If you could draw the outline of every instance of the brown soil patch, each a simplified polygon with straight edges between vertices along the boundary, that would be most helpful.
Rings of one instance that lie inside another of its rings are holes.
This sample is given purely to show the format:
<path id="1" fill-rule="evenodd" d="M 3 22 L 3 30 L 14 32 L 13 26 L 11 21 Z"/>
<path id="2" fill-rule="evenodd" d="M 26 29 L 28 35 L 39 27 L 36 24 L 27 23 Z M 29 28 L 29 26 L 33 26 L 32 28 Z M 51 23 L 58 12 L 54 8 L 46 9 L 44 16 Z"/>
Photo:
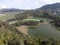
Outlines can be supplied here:
<path id="1" fill-rule="evenodd" d="M 29 34 L 26 32 L 28 31 L 28 27 L 24 25 L 23 25 L 19 27 L 16 27 L 19 31 L 25 34 Z"/>

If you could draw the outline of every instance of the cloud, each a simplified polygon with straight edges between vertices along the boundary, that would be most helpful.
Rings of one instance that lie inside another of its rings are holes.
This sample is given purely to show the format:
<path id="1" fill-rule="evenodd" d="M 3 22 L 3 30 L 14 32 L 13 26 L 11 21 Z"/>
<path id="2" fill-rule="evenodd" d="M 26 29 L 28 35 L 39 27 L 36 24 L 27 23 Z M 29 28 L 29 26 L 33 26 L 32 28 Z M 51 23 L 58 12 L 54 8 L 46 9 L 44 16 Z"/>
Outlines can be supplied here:
<path id="1" fill-rule="evenodd" d="M 4 8 L 8 8 L 4 5 L 0 5 L 0 9 Z"/>
<path id="2" fill-rule="evenodd" d="M 0 9 L 4 8 L 8 8 L 7 7 L 5 4 L 0 3 Z"/>
<path id="3" fill-rule="evenodd" d="M 0 0 L 1 7 L 0 5 L 0 7 L 3 8 L 14 8 L 27 9 L 33 9 L 38 8 L 44 5 L 48 4 L 57 3 L 55 2 L 60 2 L 60 0 L 7 0 L 3 1 L 5 0 Z"/>
<path id="4" fill-rule="evenodd" d="M 37 8 L 41 6 L 42 4 L 43 3 L 39 0 L 12 0 L 12 2 L 11 2 L 13 6 L 18 8 L 19 7 L 23 9 L 23 8 L 28 9 L 32 9 L 30 8 L 34 9 L 32 8 Z"/>

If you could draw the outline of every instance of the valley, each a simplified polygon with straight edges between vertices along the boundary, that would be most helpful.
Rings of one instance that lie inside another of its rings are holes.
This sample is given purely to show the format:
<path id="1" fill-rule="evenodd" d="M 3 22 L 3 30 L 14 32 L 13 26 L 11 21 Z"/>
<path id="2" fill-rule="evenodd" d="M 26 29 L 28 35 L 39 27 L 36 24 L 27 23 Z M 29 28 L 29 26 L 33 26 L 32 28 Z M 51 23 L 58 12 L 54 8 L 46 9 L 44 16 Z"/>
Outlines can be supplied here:
<path id="1" fill-rule="evenodd" d="M 13 9 L 3 9 L 2 12 L 0 10 L 0 44 L 3 45 L 60 45 L 60 10 L 59 12 L 60 8 L 59 3 L 56 3 L 54 4 L 49 5 L 51 4 L 47 5 L 46 5 L 40 8 L 32 10 L 27 10 Z"/>

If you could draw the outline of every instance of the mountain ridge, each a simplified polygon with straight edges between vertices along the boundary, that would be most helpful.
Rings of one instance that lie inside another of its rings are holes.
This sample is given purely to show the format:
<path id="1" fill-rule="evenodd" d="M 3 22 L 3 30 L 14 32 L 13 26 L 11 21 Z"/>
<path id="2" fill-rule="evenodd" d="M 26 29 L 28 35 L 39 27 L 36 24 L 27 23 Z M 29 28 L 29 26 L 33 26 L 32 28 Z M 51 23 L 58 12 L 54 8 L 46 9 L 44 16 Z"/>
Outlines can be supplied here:
<path id="1" fill-rule="evenodd" d="M 26 10 L 14 8 L 2 8 L 4 9 L 0 9 L 0 12 L 17 12 L 24 11 Z"/>
<path id="2" fill-rule="evenodd" d="M 49 4 L 45 5 L 40 8 L 36 9 L 36 11 L 42 11 L 53 12 L 59 12 L 60 14 L 60 3 L 55 3 L 53 4 Z"/>

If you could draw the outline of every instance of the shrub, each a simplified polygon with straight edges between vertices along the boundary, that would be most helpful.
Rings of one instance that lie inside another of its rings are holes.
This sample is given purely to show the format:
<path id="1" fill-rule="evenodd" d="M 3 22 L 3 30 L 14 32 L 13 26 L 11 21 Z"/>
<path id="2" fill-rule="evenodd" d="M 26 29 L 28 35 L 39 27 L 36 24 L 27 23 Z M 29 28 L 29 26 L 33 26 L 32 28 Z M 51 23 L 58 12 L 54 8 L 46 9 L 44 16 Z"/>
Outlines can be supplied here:
<path id="1" fill-rule="evenodd" d="M 45 21 L 43 20 L 38 21 L 41 22 L 41 23 Z"/>
<path id="2" fill-rule="evenodd" d="M 34 21 L 28 20 L 30 21 L 24 21 L 19 23 L 22 25 L 34 26 L 38 25 L 39 22 L 38 21 Z"/>

